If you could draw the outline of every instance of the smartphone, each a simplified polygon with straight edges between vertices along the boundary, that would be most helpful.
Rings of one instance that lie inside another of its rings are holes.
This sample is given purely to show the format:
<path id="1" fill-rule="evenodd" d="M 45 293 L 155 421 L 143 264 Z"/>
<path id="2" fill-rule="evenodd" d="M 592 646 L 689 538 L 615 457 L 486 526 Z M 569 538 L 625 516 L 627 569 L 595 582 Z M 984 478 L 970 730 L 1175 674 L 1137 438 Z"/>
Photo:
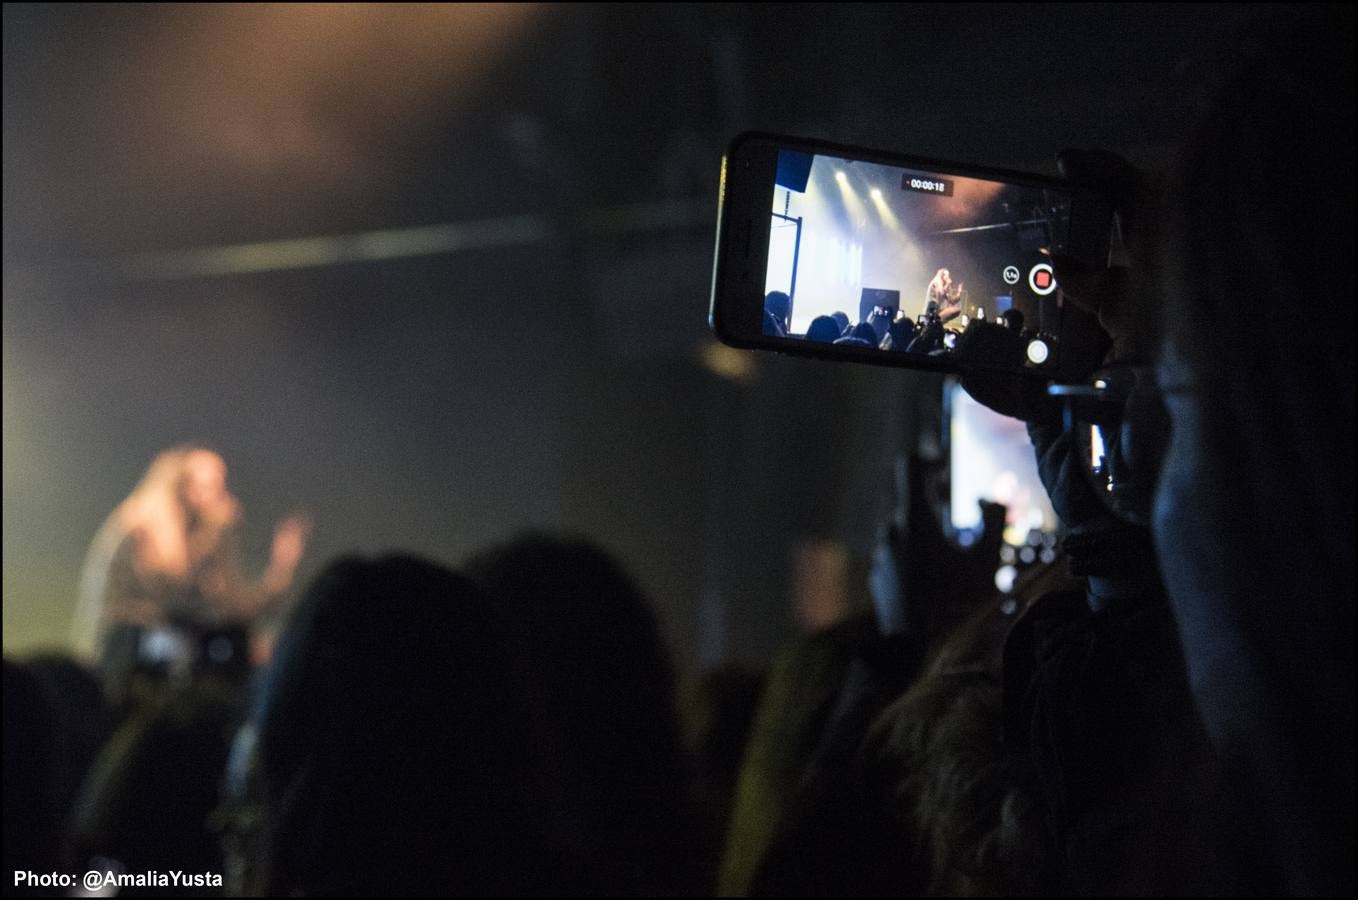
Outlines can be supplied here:
<path id="1" fill-rule="evenodd" d="M 1071 353 L 1064 321 L 1072 310 L 1062 297 L 1051 255 L 1062 253 L 1092 260 L 1107 256 L 1112 209 L 1093 193 L 1059 179 L 899 155 L 777 135 L 746 132 L 733 140 L 723 160 L 718 228 L 709 323 L 717 337 L 729 346 L 961 373 L 972 368 L 1057 378 Z"/>
<path id="2" fill-rule="evenodd" d="M 984 500 L 1005 505 L 1006 515 L 996 583 L 1000 591 L 1009 592 L 1017 575 L 1030 565 L 1054 561 L 1060 523 L 1040 479 L 1031 441 L 1023 422 L 992 411 L 971 398 L 956 379 L 946 379 L 943 400 L 945 413 L 949 492 L 945 520 L 950 537 L 961 546 L 970 546 L 981 538 L 982 519 L 979 501 Z"/>

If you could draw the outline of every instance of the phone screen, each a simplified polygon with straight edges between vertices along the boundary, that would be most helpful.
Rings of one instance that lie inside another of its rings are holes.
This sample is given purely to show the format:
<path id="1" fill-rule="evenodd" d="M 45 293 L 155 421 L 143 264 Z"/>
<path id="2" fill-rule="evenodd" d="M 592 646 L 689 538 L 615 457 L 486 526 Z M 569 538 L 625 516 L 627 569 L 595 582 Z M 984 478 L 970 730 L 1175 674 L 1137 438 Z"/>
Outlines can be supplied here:
<path id="1" fill-rule="evenodd" d="M 822 355 L 904 354 L 954 367 L 962 362 L 1029 371 L 1055 367 L 1062 301 L 1050 259 L 1050 251 L 1068 239 L 1072 193 L 1040 178 L 1003 180 L 873 161 L 782 145 L 771 139 L 762 156 L 746 150 L 755 163 L 740 162 L 739 177 L 763 179 L 762 197 L 768 198 L 767 249 L 758 240 L 749 263 L 751 283 L 740 285 L 740 304 L 763 305 L 741 316 L 729 316 L 736 337 L 747 337 L 746 344 L 787 350 L 804 349 Z M 751 232 L 763 226 L 751 212 Z"/>
<path id="2" fill-rule="evenodd" d="M 1007 508 L 997 585 L 1007 592 L 1019 571 L 1032 564 L 1054 560 L 1058 520 L 1038 475 L 1034 451 L 1024 423 L 995 412 L 973 400 L 956 380 L 949 379 L 945 388 L 945 408 L 948 413 L 948 436 L 950 467 L 949 520 L 954 537 L 965 546 L 979 539 L 982 522 L 979 501 L 984 500 L 1003 504 Z"/>

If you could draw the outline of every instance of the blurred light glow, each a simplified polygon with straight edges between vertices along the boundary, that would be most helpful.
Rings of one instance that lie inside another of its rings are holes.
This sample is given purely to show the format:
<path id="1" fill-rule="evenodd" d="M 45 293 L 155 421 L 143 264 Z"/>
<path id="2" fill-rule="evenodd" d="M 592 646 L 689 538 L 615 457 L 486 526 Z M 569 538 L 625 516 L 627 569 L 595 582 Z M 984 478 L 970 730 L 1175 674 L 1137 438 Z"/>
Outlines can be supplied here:
<path id="1" fill-rule="evenodd" d="M 312 268 L 343 264 L 446 254 L 465 250 L 527 245 L 545 242 L 557 237 L 559 231 L 546 216 L 532 214 L 491 219 L 229 245 L 186 248 L 181 250 L 62 262 L 64 272 L 78 271 L 85 277 L 129 281 L 157 281 Z M 578 214 L 573 225 L 589 234 L 622 234 L 705 225 L 710 217 L 710 202 L 705 198 L 589 209 Z"/>
<path id="2" fill-rule="evenodd" d="M 486 78 L 546 10 L 537 4 L 514 4 L 240 3 L 236 4 L 166 4 L 147 17 L 146 27 L 109 35 L 109 50 L 90 48 L 100 62 L 99 113 L 84 120 L 78 141 L 119 163 L 72 169 L 74 181 L 65 187 L 95 205 L 151 195 L 164 204 L 181 193 L 203 194 L 206 185 L 237 185 L 241 179 L 265 179 L 270 186 L 294 182 L 337 192 L 356 193 L 367 181 L 395 174 L 381 151 L 448 121 L 486 88 Z"/>
<path id="3" fill-rule="evenodd" d="M 545 215 L 524 215 L 475 222 L 376 230 L 368 232 L 198 248 L 162 253 L 136 254 L 103 264 L 117 277 L 128 280 L 160 280 L 241 274 L 329 266 L 342 263 L 372 261 L 445 253 L 469 248 L 534 244 L 547 239 L 553 231 Z"/>
<path id="4" fill-rule="evenodd" d="M 1025 544 L 1031 528 L 1048 529 L 1056 526 L 1056 517 L 1042 488 L 1030 439 L 1022 422 L 998 414 L 979 404 L 955 382 L 949 386 L 951 479 L 949 505 L 953 529 L 978 528 L 981 524 L 981 515 L 977 500 L 986 499 L 1006 506 L 1004 540 L 1010 546 Z M 1015 561 L 1015 550 L 1001 548 L 1002 560 L 1007 563 Z"/>
<path id="5" fill-rule="evenodd" d="M 710 372 L 725 379 L 738 382 L 748 382 L 754 378 L 756 370 L 753 354 L 712 341 L 703 346 L 700 352 L 700 362 Z"/>
<path id="6" fill-rule="evenodd" d="M 1090 441 L 1090 464 L 1091 470 L 1096 470 L 1101 467 L 1105 453 L 1105 448 L 1100 430 L 1097 426 L 1089 425 Z"/>
<path id="7" fill-rule="evenodd" d="M 891 231 L 900 232 L 900 221 L 886 202 L 882 192 L 879 188 L 873 188 L 870 193 L 870 197 L 884 225 Z"/>

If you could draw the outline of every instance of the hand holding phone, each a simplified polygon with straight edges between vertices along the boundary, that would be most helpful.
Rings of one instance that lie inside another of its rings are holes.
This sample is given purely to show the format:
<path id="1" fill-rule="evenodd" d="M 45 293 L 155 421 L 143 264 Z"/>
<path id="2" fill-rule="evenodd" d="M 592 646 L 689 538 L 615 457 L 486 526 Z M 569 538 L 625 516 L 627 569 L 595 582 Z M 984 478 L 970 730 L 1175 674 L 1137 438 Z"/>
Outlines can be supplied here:
<path id="1" fill-rule="evenodd" d="M 1148 311 L 1131 288 L 1133 257 L 1131 245 L 1149 213 L 1149 198 L 1143 174 L 1122 157 L 1107 151 L 1064 149 L 1057 156 L 1058 167 L 1064 177 L 1090 187 L 1103 205 L 1092 215 L 1098 225 L 1109 222 L 1107 241 L 1098 242 L 1096 228 L 1081 232 L 1091 236 L 1090 246 L 1068 248 L 1054 255 L 1053 264 L 1067 297 L 1074 306 L 1093 314 L 1115 343 L 1114 352 L 1119 358 L 1143 361 L 1150 354 L 1147 345 L 1154 329 L 1147 327 Z"/>

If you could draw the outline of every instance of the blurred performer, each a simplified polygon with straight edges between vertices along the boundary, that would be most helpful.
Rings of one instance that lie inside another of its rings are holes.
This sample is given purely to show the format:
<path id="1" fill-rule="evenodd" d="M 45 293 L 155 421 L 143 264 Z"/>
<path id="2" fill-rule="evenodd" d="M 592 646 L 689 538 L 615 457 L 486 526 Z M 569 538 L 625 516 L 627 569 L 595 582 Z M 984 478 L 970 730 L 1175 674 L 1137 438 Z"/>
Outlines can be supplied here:
<path id="1" fill-rule="evenodd" d="M 964 288 L 962 283 L 954 284 L 948 269 L 940 268 L 928 286 L 926 294 L 925 314 L 936 313 L 940 322 L 946 323 L 962 313 L 962 300 Z"/>
<path id="2" fill-rule="evenodd" d="M 269 565 L 259 582 L 248 581 L 241 573 L 237 546 L 240 504 L 226 486 L 226 466 L 219 454 L 203 448 L 181 447 L 159 453 L 136 488 L 105 521 L 94 539 L 82 571 L 73 637 L 75 652 L 99 667 L 110 699 L 124 701 L 134 671 L 183 678 L 208 656 L 214 662 L 244 665 L 249 628 L 259 616 L 278 605 L 290 587 L 308 536 L 309 524 L 300 517 L 285 518 L 276 525 Z"/>

